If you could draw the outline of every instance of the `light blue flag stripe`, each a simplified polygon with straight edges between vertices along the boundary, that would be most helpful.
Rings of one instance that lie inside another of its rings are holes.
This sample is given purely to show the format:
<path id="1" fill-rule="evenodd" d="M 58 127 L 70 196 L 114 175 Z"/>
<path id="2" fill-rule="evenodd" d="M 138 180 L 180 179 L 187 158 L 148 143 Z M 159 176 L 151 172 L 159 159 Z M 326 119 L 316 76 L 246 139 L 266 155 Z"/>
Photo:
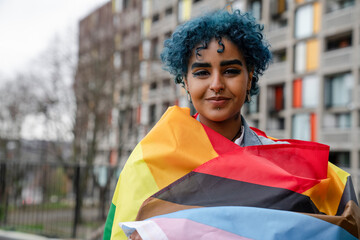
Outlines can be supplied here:
<path id="1" fill-rule="evenodd" d="M 262 208 L 230 206 L 222 207 L 209 207 L 184 210 L 164 215 L 157 216 L 153 218 L 178 218 L 187 219 L 204 224 L 233 233 L 246 238 L 266 240 L 310 239 L 343 240 L 356 240 L 356 238 L 344 229 L 338 226 L 314 217 L 299 213 L 287 211 Z M 186 231 L 191 231 L 191 229 L 186 229 Z"/>

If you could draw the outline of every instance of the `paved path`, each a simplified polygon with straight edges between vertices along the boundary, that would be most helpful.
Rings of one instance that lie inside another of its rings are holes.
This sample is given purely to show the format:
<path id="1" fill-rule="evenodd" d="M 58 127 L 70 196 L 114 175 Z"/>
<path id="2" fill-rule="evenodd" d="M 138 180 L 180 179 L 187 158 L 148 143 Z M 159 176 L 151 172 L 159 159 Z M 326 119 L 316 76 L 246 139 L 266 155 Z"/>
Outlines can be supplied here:
<path id="1" fill-rule="evenodd" d="M 46 237 L 29 234 L 16 232 L 0 230 L 0 240 L 50 240 L 50 238 L 46 238 Z"/>

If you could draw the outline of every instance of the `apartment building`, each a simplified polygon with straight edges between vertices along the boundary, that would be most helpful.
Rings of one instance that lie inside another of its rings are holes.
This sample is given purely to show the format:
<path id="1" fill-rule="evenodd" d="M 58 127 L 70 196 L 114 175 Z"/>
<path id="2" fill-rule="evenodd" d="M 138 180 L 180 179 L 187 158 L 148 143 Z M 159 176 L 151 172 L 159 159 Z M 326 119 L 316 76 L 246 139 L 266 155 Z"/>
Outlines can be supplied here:
<path id="1" fill-rule="evenodd" d="M 251 103 L 244 106 L 243 113 L 250 124 L 263 130 L 270 136 L 277 138 L 294 138 L 321 142 L 331 146 L 330 161 L 348 170 L 354 177 L 353 181 L 358 189 L 360 185 L 359 170 L 360 152 L 360 14 L 360 2 L 353 0 L 173 0 L 166 1 L 157 0 L 113 0 L 112 4 L 115 33 L 113 37 L 115 47 L 112 60 L 115 71 L 115 102 L 118 109 L 119 140 L 118 145 L 120 165 L 124 163 L 134 146 L 154 125 L 168 107 L 174 104 L 191 107 L 186 98 L 185 91 L 179 86 L 175 86 L 172 76 L 162 69 L 159 57 L 163 43 L 180 23 L 205 12 L 230 6 L 235 9 L 251 12 L 265 26 L 264 33 L 271 46 L 274 61 L 259 82 L 261 89 L 259 96 L 253 97 Z"/>
<path id="2" fill-rule="evenodd" d="M 252 103 L 248 105 L 245 111 L 247 118 L 252 125 L 266 131 L 268 135 L 278 138 L 290 138 L 317 141 L 331 146 L 330 160 L 337 165 L 346 169 L 353 174 L 353 180 L 358 189 L 360 181 L 359 177 L 360 145 L 360 79 L 359 75 L 360 65 L 360 1 L 349 0 L 341 1 L 286 1 L 282 0 L 274 1 L 250 1 L 248 9 L 264 23 L 266 36 L 271 45 L 274 60 L 265 74 L 260 80 L 261 90 L 259 97 L 253 99 Z"/>
<path id="3" fill-rule="evenodd" d="M 273 62 L 260 80 L 261 92 L 259 96 L 253 98 L 251 103 L 246 106 L 243 113 L 252 125 L 264 130 L 271 136 L 279 138 L 292 138 L 322 142 L 331 146 L 330 160 L 351 172 L 354 176 L 358 176 L 360 156 L 360 112 L 359 43 L 360 3 L 353 0 L 338 1 L 320 0 L 316 1 L 262 0 L 217 1 L 211 0 L 177 0 L 169 1 L 143 0 L 141 36 L 142 40 L 142 57 L 140 65 L 140 76 L 142 84 L 141 126 L 142 130 L 139 139 L 150 129 L 169 105 L 189 106 L 184 93 L 179 87 L 175 88 L 171 76 L 162 70 L 159 58 L 163 42 L 180 23 L 188 19 L 199 15 L 206 11 L 223 8 L 229 3 L 234 8 L 252 12 L 255 17 L 265 25 L 265 35 L 271 45 L 273 56 Z M 355 177 L 355 185 L 360 180 Z"/>
<path id="4" fill-rule="evenodd" d="M 121 0 L 112 0 L 113 8 L 113 22 L 115 30 L 114 40 L 115 48 L 113 62 L 115 73 L 115 100 L 118 117 L 118 152 L 120 161 L 119 164 L 123 165 L 136 144 L 138 140 L 140 125 L 141 101 L 141 84 L 140 77 L 141 39 L 140 34 L 142 1 L 138 0 L 125 1 Z"/>

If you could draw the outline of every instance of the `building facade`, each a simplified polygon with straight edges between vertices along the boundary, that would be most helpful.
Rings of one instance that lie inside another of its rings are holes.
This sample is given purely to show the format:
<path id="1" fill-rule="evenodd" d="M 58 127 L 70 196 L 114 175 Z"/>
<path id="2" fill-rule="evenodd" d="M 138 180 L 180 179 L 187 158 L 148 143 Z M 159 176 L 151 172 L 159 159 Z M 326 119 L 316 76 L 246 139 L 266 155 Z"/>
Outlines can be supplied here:
<path id="1" fill-rule="evenodd" d="M 104 164 L 109 163 L 116 164 L 117 158 L 118 134 L 117 116 L 114 105 L 115 87 L 115 71 L 113 65 L 114 43 L 114 33 L 112 9 L 112 4 L 109 2 L 95 10 L 79 22 L 79 39 L 78 64 L 74 83 L 74 87 L 77 110 L 76 108 L 74 135 L 74 153 L 76 161 L 89 164 Z"/>

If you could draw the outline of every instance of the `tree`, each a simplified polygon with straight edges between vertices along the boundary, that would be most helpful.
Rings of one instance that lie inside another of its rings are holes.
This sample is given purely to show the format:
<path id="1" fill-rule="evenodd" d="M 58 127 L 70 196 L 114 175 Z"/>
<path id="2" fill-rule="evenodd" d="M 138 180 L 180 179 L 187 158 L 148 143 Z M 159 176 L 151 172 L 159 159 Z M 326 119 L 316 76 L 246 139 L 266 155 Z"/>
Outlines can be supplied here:
<path id="1" fill-rule="evenodd" d="M 113 66 L 113 57 L 115 49 L 114 42 L 114 34 L 111 2 L 105 5 L 85 18 L 80 22 L 79 39 L 79 49 L 78 62 L 74 86 L 76 101 L 76 111 L 74 131 L 75 136 L 74 141 L 74 158 L 88 166 L 94 166 L 96 164 L 108 164 L 111 153 L 111 148 L 117 149 L 116 143 L 111 143 L 110 136 L 113 132 L 112 117 L 112 112 L 114 108 L 115 78 L 115 74 Z M 102 184 L 95 172 L 86 168 L 82 175 L 80 191 L 82 191 L 80 195 L 79 204 L 81 207 L 83 194 L 86 189 L 90 178 L 100 191 L 99 200 L 100 204 L 104 202 L 104 196 L 111 178 L 110 169 L 106 183 Z M 104 210 L 104 205 L 101 216 L 105 217 Z"/>

